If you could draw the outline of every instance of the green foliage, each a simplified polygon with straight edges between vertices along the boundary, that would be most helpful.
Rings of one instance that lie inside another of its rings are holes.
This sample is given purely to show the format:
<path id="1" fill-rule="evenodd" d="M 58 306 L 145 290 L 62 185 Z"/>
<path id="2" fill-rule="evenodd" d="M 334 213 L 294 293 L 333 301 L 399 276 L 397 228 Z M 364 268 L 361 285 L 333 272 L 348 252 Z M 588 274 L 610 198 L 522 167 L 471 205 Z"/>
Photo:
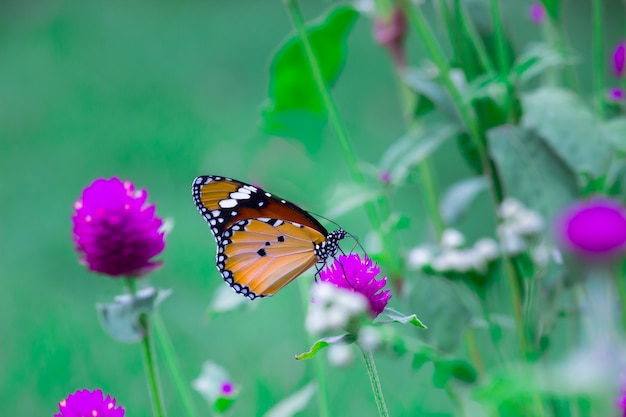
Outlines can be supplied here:
<path id="1" fill-rule="evenodd" d="M 295 34 L 282 44 L 274 55 L 270 69 L 270 76 L 268 100 L 263 109 L 263 129 L 267 134 L 298 139 L 302 141 L 310 151 L 319 149 L 323 131 L 327 121 L 327 114 L 313 76 L 302 43 Z M 320 69 L 326 85 L 330 88 L 334 86 L 345 64 L 347 53 L 347 38 L 359 14 L 353 8 L 346 6 L 338 6 L 330 12 L 320 21 L 310 26 L 308 33 L 313 51 L 320 64 Z"/>

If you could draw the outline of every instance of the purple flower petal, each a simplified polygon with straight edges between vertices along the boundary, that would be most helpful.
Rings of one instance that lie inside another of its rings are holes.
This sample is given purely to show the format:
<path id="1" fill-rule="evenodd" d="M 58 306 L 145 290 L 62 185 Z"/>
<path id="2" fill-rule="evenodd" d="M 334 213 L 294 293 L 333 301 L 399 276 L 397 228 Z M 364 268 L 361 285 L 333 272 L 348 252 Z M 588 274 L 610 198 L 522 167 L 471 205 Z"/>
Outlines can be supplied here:
<path id="1" fill-rule="evenodd" d="M 536 24 L 541 24 L 545 21 L 546 15 L 546 10 L 544 6 L 541 2 L 533 2 L 531 5 L 529 14 L 532 21 Z"/>
<path id="2" fill-rule="evenodd" d="M 626 248 L 626 209 L 617 202 L 604 198 L 598 198 L 580 202 L 568 208 L 562 215 L 557 224 L 557 235 L 564 247 L 574 253 L 587 258 L 598 258 L 603 259 L 623 253 Z"/>
<path id="3" fill-rule="evenodd" d="M 69 394 L 67 398 L 59 402 L 59 413 L 53 415 L 56 417 L 83 417 L 87 416 L 108 417 L 124 417 L 125 411 L 123 407 L 116 407 L 116 400 L 108 395 L 105 399 L 102 391 L 98 389 L 93 391 L 84 389 L 79 390 L 72 394 Z"/>
<path id="4" fill-rule="evenodd" d="M 614 73 L 617 78 L 621 78 L 624 74 L 625 65 L 626 57 L 626 42 L 622 40 L 616 47 L 613 52 L 613 69 Z"/>
<path id="5" fill-rule="evenodd" d="M 624 90 L 620 87 L 617 87 L 610 89 L 607 94 L 607 97 L 609 101 L 611 101 L 616 102 L 624 100 L 626 94 L 625 94 Z"/>
<path id="6" fill-rule="evenodd" d="M 362 258 L 357 254 L 352 254 L 347 256 L 339 256 L 335 261 L 320 272 L 320 277 L 321 281 L 330 283 L 340 288 L 360 293 L 368 299 L 371 313 L 373 317 L 377 316 L 383 311 L 391 297 L 390 290 L 379 292 L 386 284 L 386 277 L 376 280 L 376 276 L 380 273 L 380 269 L 377 264 L 373 264 L 372 260 L 365 256 Z"/>
<path id="7" fill-rule="evenodd" d="M 123 182 L 117 178 L 110 179 L 98 179 L 85 189 L 81 197 L 74 205 L 75 211 L 73 218 L 73 237 L 80 263 L 84 264 L 92 271 L 116 277 L 140 277 L 160 266 L 162 262 L 151 259 L 161 253 L 165 246 L 164 233 L 160 231 L 163 221 L 155 215 L 155 206 L 146 204 L 148 195 L 145 190 L 136 191 L 134 184 L 128 181 Z"/>

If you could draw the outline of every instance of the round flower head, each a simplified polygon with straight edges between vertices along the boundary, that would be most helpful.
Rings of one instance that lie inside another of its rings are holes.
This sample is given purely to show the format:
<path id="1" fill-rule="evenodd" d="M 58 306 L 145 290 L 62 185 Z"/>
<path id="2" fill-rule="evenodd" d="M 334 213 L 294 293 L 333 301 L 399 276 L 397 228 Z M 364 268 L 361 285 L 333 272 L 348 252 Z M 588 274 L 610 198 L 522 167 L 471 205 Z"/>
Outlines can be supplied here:
<path id="1" fill-rule="evenodd" d="M 616 87 L 612 88 L 608 91 L 607 96 L 608 100 L 612 102 L 616 102 L 623 101 L 625 96 L 626 95 L 624 90 L 620 87 Z"/>
<path id="2" fill-rule="evenodd" d="M 564 247 L 572 252 L 587 258 L 605 259 L 623 253 L 626 248 L 626 209 L 617 202 L 602 198 L 598 198 L 587 201 L 580 202 L 566 209 L 557 223 L 557 236 Z"/>
<path id="3" fill-rule="evenodd" d="M 69 394 L 67 398 L 59 402 L 59 413 L 55 414 L 54 417 L 124 417 L 126 411 L 121 407 L 116 407 L 116 400 L 108 394 L 105 399 L 101 390 L 88 391 L 87 389 L 79 390 L 72 394 Z"/>
<path id="4" fill-rule="evenodd" d="M 73 218 L 73 238 L 82 263 L 86 264 L 90 270 L 116 277 L 139 277 L 159 267 L 162 262 L 150 260 L 155 256 L 161 253 L 165 247 L 164 234 L 161 230 L 162 220 L 155 216 L 155 206 L 146 204 L 147 194 L 145 190 L 136 191 L 134 185 L 127 181 L 123 182 L 116 178 L 109 179 L 97 179 L 83 191 L 82 195 L 74 205 L 75 211 Z"/>
<path id="5" fill-rule="evenodd" d="M 337 287 L 359 293 L 366 297 L 369 303 L 370 314 L 374 317 L 378 316 L 383 311 L 391 297 L 389 290 L 382 291 L 386 284 L 386 276 L 376 281 L 376 277 L 380 272 L 380 268 L 375 264 L 366 255 L 362 258 L 357 254 L 353 254 L 346 256 L 339 256 L 335 261 L 320 272 L 320 278 L 322 282 L 327 282 Z"/>

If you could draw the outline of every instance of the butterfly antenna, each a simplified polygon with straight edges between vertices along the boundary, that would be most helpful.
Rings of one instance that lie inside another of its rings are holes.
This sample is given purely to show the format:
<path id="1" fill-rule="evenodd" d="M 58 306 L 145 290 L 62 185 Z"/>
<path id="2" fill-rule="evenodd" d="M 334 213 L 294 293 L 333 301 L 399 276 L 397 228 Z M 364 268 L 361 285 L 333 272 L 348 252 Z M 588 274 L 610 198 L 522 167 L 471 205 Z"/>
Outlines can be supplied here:
<path id="1" fill-rule="evenodd" d="M 358 237 L 353 234 L 349 232 L 344 230 L 345 231 L 347 236 L 351 237 L 355 242 L 356 244 L 353 248 L 357 246 L 362 250 L 365 255 L 367 255 L 367 253 L 363 246 L 362 246 Z M 339 228 L 343 228 L 338 223 L 317 213 L 311 212 L 310 213 L 333 224 Z M 344 255 L 346 254 L 342 251 L 341 251 Z"/>

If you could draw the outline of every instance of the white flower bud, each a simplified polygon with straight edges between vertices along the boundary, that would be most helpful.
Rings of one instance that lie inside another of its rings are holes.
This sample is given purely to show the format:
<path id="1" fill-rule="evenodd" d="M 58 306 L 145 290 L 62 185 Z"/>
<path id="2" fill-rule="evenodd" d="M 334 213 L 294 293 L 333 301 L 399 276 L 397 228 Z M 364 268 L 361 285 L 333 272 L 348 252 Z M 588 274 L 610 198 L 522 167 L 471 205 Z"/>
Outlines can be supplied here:
<path id="1" fill-rule="evenodd" d="M 422 247 L 417 247 L 408 252 L 407 258 L 407 267 L 411 270 L 416 270 L 420 269 L 431 261 L 433 256 L 430 250 L 426 248 Z"/>
<path id="2" fill-rule="evenodd" d="M 447 248 L 455 248 L 459 247 L 464 244 L 465 238 L 463 234 L 459 231 L 455 229 L 449 228 L 444 230 L 442 234 L 441 241 L 440 243 L 442 247 Z"/>
<path id="3" fill-rule="evenodd" d="M 358 335 L 358 342 L 361 347 L 367 351 L 372 351 L 378 348 L 382 340 L 382 337 L 379 331 L 375 328 L 371 326 L 366 326 L 361 328 Z"/>
<path id="4" fill-rule="evenodd" d="M 516 218 L 518 230 L 519 230 L 520 234 L 527 236 L 536 235 L 541 233 L 544 225 L 543 219 L 540 214 L 534 211 L 530 210 L 523 210 Z"/>
<path id="5" fill-rule="evenodd" d="M 498 216 L 504 219 L 509 219 L 514 217 L 520 210 L 524 210 L 524 206 L 517 200 L 509 197 L 504 200 L 500 205 L 498 209 Z"/>
<path id="6" fill-rule="evenodd" d="M 478 256 L 487 261 L 490 261 L 497 258 L 499 255 L 499 250 L 498 245 L 493 239 L 489 238 L 482 238 L 474 243 L 473 249 Z"/>
<path id="7" fill-rule="evenodd" d="M 342 344 L 337 345 L 333 345 L 329 346 L 328 351 L 328 359 L 331 364 L 338 367 L 343 367 L 348 365 L 352 362 L 353 358 L 353 353 L 349 345 Z"/>

